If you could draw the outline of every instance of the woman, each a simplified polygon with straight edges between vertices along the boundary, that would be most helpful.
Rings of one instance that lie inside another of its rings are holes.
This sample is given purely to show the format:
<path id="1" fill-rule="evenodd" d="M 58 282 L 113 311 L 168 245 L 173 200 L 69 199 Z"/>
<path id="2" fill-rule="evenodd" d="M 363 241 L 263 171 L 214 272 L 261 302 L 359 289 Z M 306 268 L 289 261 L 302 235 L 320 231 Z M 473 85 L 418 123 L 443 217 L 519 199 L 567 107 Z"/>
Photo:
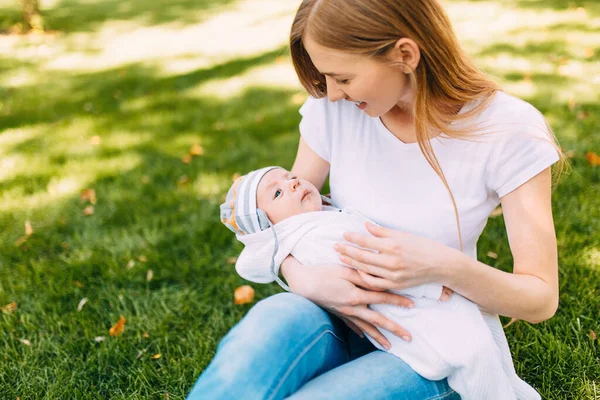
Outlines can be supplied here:
<path id="1" fill-rule="evenodd" d="M 367 226 L 374 238 L 350 233 L 345 238 L 354 245 L 379 251 L 375 253 L 344 244 L 336 245 L 341 261 L 357 270 L 339 266 L 302 266 L 291 257 L 285 260 L 280 271 L 292 291 L 260 301 L 221 342 L 214 360 L 199 378 L 189 398 L 315 399 L 352 398 L 457 399 L 445 380 L 427 381 L 396 357 L 377 350 L 362 338 L 366 332 L 386 348 L 390 345 L 378 329 L 384 329 L 410 341 L 411 333 L 367 307 L 371 304 L 389 303 L 404 307 L 414 306 L 413 301 L 384 291 L 438 282 L 478 304 L 483 311 L 537 323 L 552 317 L 558 305 L 557 249 L 551 210 L 551 166 L 562 156 L 540 113 L 528 104 L 502 92 L 466 58 L 458 44 L 446 15 L 436 0 L 304 0 L 295 16 L 290 41 L 293 62 L 301 82 L 312 96 L 301 109 L 300 144 L 292 172 L 321 188 L 329 174 L 332 198 L 341 207 L 353 207 L 386 228 Z M 491 211 L 501 203 L 514 261 L 513 273 L 501 272 L 476 260 L 476 243 Z"/>

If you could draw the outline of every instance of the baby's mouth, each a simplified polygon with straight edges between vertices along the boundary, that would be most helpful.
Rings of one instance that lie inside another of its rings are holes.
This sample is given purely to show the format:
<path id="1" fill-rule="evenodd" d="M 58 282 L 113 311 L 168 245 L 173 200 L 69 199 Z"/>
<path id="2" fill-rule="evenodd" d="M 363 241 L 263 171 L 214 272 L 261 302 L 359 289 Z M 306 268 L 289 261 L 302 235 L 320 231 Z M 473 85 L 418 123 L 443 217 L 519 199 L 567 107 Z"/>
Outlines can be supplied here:
<path id="1" fill-rule="evenodd" d="M 303 195 L 302 194 L 301 202 L 304 201 L 307 196 L 310 195 L 310 191 L 305 191 Z"/>

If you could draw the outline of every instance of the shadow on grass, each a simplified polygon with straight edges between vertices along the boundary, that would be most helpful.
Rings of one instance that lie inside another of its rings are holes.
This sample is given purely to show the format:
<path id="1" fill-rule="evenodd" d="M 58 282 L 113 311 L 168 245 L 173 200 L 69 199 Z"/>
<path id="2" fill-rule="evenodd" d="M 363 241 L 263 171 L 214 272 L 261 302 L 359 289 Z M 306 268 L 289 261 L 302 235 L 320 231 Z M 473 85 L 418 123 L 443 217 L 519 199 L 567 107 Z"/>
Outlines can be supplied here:
<path id="1" fill-rule="evenodd" d="M 56 76 L 35 87 L 22 87 L 12 93 L 10 118 L 2 120 L 0 130 L 36 128 L 40 133 L 5 148 L 5 155 L 45 156 L 49 162 L 26 177 L 4 180 L 0 189 L 4 193 L 15 193 L 23 199 L 45 194 L 54 175 L 68 176 L 89 168 L 96 173 L 87 186 L 95 189 L 98 198 L 93 215 L 83 216 L 84 203 L 75 194 L 19 210 L 1 211 L 0 274 L 3 278 L 0 305 L 18 299 L 19 313 L 0 319 L 1 364 L 18 373 L 0 376 L 0 398 L 12 398 L 29 392 L 55 399 L 79 393 L 78 398 L 91 398 L 91 393 L 109 397 L 118 392 L 130 398 L 149 398 L 159 392 L 182 397 L 209 361 L 217 342 L 250 306 L 234 306 L 231 301 L 233 290 L 243 282 L 226 259 L 237 254 L 242 247 L 220 222 L 218 208 L 234 174 L 269 164 L 291 165 L 298 141 L 299 104 L 291 102 L 294 91 L 254 87 L 226 100 L 208 95 L 187 95 L 186 90 L 208 81 L 238 75 L 251 68 L 273 62 L 283 49 L 172 77 L 160 77 L 155 69 L 140 64 L 93 74 Z M 120 314 L 127 315 L 127 340 L 107 340 L 106 346 L 94 342 L 94 337 L 104 335 Z M 203 145 L 204 155 L 187 164 L 179 158 L 197 141 Z M 15 337 L 29 337 L 35 343 L 34 351 L 24 354 L 12 344 Z M 18 247 L 14 242 L 22 235 L 24 217 L 31 220 L 36 233 Z M 138 355 L 139 350 L 148 348 L 169 360 L 161 365 Z M 272 285 L 257 286 L 257 300 L 279 290 Z M 43 376 L 51 370 L 54 384 L 41 379 L 26 382 L 22 376 Z M 128 167 L 107 167 L 120 157 L 133 160 Z M 77 137 L 68 132 L 82 120 L 89 122 Z M 75 310 L 82 296 L 91 299 L 82 313 Z M 98 135 L 103 141 L 95 147 L 88 142 L 90 135 Z M 132 369 L 143 375 L 143 381 L 132 382 Z M 141 336 L 144 331 L 151 332 L 151 342 Z M 155 271 L 149 283 L 147 269 Z M 74 152 L 69 146 L 82 144 Z"/>
<path id="2" fill-rule="evenodd" d="M 3 239 L 0 245 L 1 306 L 17 299 L 18 313 L 0 317 L 0 362 L 9 373 L 0 374 L 0 398 L 15 398 L 29 392 L 48 398 L 80 398 L 109 397 L 148 398 L 168 395 L 183 397 L 212 356 L 218 341 L 250 306 L 235 307 L 231 300 L 233 290 L 242 283 L 227 258 L 237 255 L 242 246 L 218 220 L 218 208 L 234 174 L 273 163 L 290 167 L 298 142 L 299 104 L 292 102 L 293 91 L 254 87 L 226 100 L 211 96 L 190 94 L 187 90 L 209 81 L 241 74 L 248 69 L 273 62 L 285 50 L 278 50 L 171 77 L 161 77 L 155 68 L 137 64 L 93 74 L 51 76 L 41 85 L 16 89 L 10 101 L 11 112 L 0 129 L 38 129 L 36 135 L 6 147 L 5 156 L 47 157 L 48 162 L 29 176 L 5 180 L 1 192 L 18 194 L 23 199 L 46 192 L 50 177 L 88 169 L 95 171 L 87 186 L 95 189 L 98 197 L 93 216 L 82 215 L 83 204 L 76 193 L 23 210 L 0 212 Z M 573 162 L 578 174 L 559 186 L 555 198 L 557 230 L 562 251 L 597 246 L 593 229 L 598 224 L 600 208 L 590 194 L 600 181 L 598 169 L 586 167 L 585 150 L 600 146 L 596 131 L 599 104 L 578 104 L 574 110 L 543 93 L 529 100 L 555 122 L 557 134 L 573 128 L 577 134 L 562 144 L 578 153 Z M 539 360 L 545 371 L 518 364 L 520 374 L 539 388 L 546 384 L 545 370 L 571 363 L 578 372 L 596 378 L 588 353 L 576 358 L 565 344 L 559 361 L 540 351 L 540 346 L 527 346 L 539 339 L 538 329 L 551 337 L 571 320 L 564 316 L 535 330 L 524 324 L 508 332 L 509 338 L 521 340 L 515 359 Z M 493 220 L 481 240 L 478 248 L 498 251 L 497 267 L 510 270 L 510 249 L 500 220 Z M 128 316 L 125 336 L 97 343 L 93 338 L 104 335 L 121 314 Z M 204 154 L 185 164 L 180 157 L 197 141 L 204 147 Z M 572 384 L 561 378 L 547 386 L 545 393 L 568 393 Z M 13 244 L 23 233 L 23 221 L 31 220 L 36 231 L 21 247 Z M 531 80 L 554 82 L 557 90 L 570 82 L 543 75 L 532 75 Z M 258 300 L 279 290 L 276 286 L 255 285 Z M 133 160 L 127 167 L 108 167 L 120 157 Z M 566 295 L 578 299 L 581 286 L 566 287 Z M 90 299 L 81 313 L 75 309 L 83 297 Z M 34 344 L 29 349 L 17 340 L 28 337 Z M 99 145 L 88 144 L 91 136 L 101 137 Z M 592 117 L 582 120 L 576 117 L 581 110 Z M 163 354 L 160 360 L 149 360 L 149 354 Z M 596 277 L 582 283 L 595 288 Z M 575 257 L 567 266 L 577 269 Z M 26 378 L 52 376 L 51 380 Z"/>
<path id="3" fill-rule="evenodd" d="M 220 11 L 233 4 L 236 0 L 154 0 L 103 0 L 99 1 L 59 0 L 56 4 L 49 8 L 41 10 L 44 18 L 45 29 L 71 32 L 94 31 L 103 23 L 112 20 L 128 20 L 147 26 L 173 22 L 183 24 L 196 23 L 200 22 L 215 12 Z M 15 6 L 11 8 L 0 8 L 0 31 L 5 30 L 16 23 L 21 22 L 21 11 L 16 7 L 20 4 L 15 2 Z"/>

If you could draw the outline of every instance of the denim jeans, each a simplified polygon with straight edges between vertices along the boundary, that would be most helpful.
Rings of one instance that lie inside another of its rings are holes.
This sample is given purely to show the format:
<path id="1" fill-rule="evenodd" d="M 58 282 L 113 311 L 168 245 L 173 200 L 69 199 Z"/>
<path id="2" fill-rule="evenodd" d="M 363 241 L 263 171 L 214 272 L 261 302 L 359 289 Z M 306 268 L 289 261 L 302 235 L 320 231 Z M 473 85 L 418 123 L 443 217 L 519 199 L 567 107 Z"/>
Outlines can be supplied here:
<path id="1" fill-rule="evenodd" d="M 378 350 L 366 339 L 361 339 L 338 319 L 303 297 L 290 293 L 281 293 L 260 301 L 249 312 L 220 342 L 215 357 L 199 378 L 189 395 L 187 400 L 232 399 L 265 400 L 289 398 L 294 400 L 345 399 L 366 399 L 455 400 L 460 398 L 448 385 L 446 380 L 430 381 L 421 377 L 399 358 Z"/>

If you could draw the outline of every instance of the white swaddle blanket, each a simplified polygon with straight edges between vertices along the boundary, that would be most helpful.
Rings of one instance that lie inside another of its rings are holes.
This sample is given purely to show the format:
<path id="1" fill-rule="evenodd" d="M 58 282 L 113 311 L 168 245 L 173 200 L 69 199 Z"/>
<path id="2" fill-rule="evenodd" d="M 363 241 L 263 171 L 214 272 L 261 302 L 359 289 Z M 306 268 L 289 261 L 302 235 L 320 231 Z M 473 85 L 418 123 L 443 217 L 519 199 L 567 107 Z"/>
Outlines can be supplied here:
<path id="1" fill-rule="evenodd" d="M 535 390 L 516 375 L 507 341 L 498 316 L 481 311 L 477 305 L 456 293 L 447 301 L 440 301 L 442 286 L 438 284 L 429 284 L 393 292 L 412 297 L 416 306 L 412 309 L 382 304 L 373 304 L 369 307 L 402 326 L 412 334 L 412 342 L 407 342 L 383 329 L 379 329 L 392 345 L 388 352 L 400 358 L 424 378 L 432 380 L 447 378 L 450 386 L 464 399 L 507 399 L 532 400 L 542 398 Z M 236 262 L 236 271 L 245 279 L 259 283 L 274 282 L 282 261 L 291 253 L 303 265 L 340 264 L 339 255 L 333 249 L 334 242 L 344 242 L 343 233 L 350 231 L 368 234 L 365 227 L 366 218 L 353 210 L 341 210 L 324 205 L 324 211 L 306 213 L 288 218 L 268 229 L 254 234 L 237 236 L 246 245 Z M 370 341 L 378 348 L 385 351 L 376 341 L 369 337 Z"/>

